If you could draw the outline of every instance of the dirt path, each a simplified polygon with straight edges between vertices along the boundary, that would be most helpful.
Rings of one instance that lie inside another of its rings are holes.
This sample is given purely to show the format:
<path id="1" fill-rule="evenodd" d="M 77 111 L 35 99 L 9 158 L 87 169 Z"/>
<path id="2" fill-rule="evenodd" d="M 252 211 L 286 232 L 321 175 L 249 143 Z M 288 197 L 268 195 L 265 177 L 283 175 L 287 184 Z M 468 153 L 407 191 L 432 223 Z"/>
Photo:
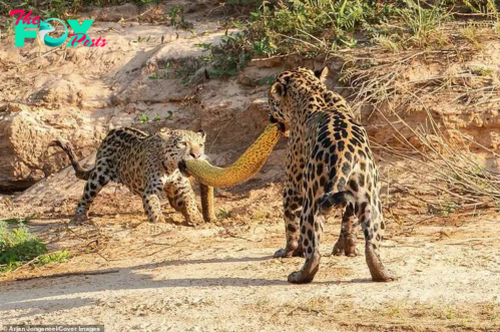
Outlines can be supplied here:
<path id="1" fill-rule="evenodd" d="M 75 271 L 113 271 L 109 274 L 38 279 L 23 281 L 7 281 L 0 284 L 0 321 L 4 324 L 18 323 L 41 324 L 105 324 L 107 331 L 356 331 L 500 331 L 500 247 L 497 234 L 498 221 L 493 220 L 459 226 L 434 225 L 415 227 L 411 236 L 393 236 L 399 225 L 389 224 L 389 239 L 384 243 L 383 256 L 388 265 L 402 278 L 394 283 L 372 283 L 363 256 L 353 258 L 339 257 L 323 257 L 320 271 L 312 284 L 296 286 L 286 283 L 287 274 L 298 268 L 303 261 L 298 258 L 286 260 L 272 259 L 271 254 L 283 244 L 282 225 L 273 217 L 274 224 L 261 225 L 255 224 L 237 227 L 208 227 L 201 229 L 179 227 L 158 236 L 148 236 L 146 223 L 135 228 L 118 224 L 119 220 L 95 219 L 101 225 L 100 234 L 105 234 L 108 240 L 99 253 L 82 253 L 59 265 L 42 267 L 35 273 L 44 275 Z M 338 233 L 338 223 L 329 223 L 322 251 L 324 255 L 328 253 Z M 33 275 L 30 271 L 11 274 L 8 279 Z M 55 220 L 48 226 L 57 229 L 61 220 Z M 126 216 L 131 221 L 135 216 Z"/>

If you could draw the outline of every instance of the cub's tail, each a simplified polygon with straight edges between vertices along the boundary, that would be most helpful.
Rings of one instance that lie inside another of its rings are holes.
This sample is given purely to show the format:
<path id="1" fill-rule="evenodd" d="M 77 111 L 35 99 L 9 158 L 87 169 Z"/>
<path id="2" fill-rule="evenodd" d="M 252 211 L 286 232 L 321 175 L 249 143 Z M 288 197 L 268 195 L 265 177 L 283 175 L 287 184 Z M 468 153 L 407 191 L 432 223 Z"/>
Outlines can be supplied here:
<path id="1" fill-rule="evenodd" d="M 88 180 L 93 169 L 86 169 L 82 167 L 75 157 L 72 146 L 68 141 L 62 140 L 55 140 L 50 143 L 49 142 L 49 146 L 56 146 L 61 148 L 68 156 L 75 171 L 77 179 L 78 178 L 84 180 Z"/>
<path id="2" fill-rule="evenodd" d="M 344 207 L 349 204 L 355 204 L 355 198 L 353 194 L 349 191 L 340 191 L 342 192 L 330 193 L 325 194 L 320 200 L 319 203 L 320 212 L 323 214 L 329 214 L 333 208 L 340 207 Z"/>

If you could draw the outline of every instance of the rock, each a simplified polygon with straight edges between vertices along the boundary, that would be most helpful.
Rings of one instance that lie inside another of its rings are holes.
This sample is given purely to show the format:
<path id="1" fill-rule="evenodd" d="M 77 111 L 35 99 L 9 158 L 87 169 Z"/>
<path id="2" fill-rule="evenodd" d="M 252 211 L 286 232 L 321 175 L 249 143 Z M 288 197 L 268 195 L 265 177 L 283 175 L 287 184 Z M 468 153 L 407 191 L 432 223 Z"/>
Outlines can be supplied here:
<path id="1" fill-rule="evenodd" d="M 18 104 L 14 107 L 9 107 L 14 113 L 0 113 L 0 189 L 17 191 L 25 189 L 68 164 L 68 159 L 62 152 L 52 148 L 48 150 L 48 143 L 57 138 L 69 139 L 74 145 L 78 156 L 90 153 L 97 145 L 104 129 L 101 125 L 94 126 L 90 117 L 82 118 L 82 113 L 78 114 L 77 110 L 69 108 L 63 111 L 53 111 L 45 109 L 31 108 L 26 105 Z M 79 125 L 78 117 L 82 120 Z"/>
<path id="2" fill-rule="evenodd" d="M 122 5 L 118 6 L 99 8 L 94 9 L 88 14 L 90 18 L 100 21 L 111 22 L 117 22 L 123 19 L 131 19 L 139 14 L 139 7 L 133 4 L 127 3 Z"/>
<path id="3" fill-rule="evenodd" d="M 71 167 L 67 167 L 56 174 L 40 181 L 32 186 L 21 195 L 14 199 L 14 203 L 28 203 L 34 206 L 57 206 L 59 203 L 69 199 L 74 200 L 79 199 L 82 193 L 85 182 L 76 178 L 74 171 Z M 95 159 L 95 153 L 82 159 L 81 164 L 87 167 L 92 165 Z"/>
<path id="4" fill-rule="evenodd" d="M 18 103 L 8 103 L 6 106 L 5 111 L 11 113 L 13 113 L 25 111 L 29 111 L 29 108 L 25 105 Z"/>

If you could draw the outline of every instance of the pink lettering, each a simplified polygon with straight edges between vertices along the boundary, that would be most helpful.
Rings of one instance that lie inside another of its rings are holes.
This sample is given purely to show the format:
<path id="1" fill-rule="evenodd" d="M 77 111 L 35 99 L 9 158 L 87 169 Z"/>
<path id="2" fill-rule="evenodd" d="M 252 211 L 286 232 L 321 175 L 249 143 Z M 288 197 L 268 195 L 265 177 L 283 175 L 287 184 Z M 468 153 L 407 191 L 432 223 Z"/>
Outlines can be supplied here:
<path id="1" fill-rule="evenodd" d="M 96 47 L 100 47 L 101 45 L 100 44 L 101 38 L 100 36 L 97 40 L 96 42 L 95 40 L 95 45 Z"/>
<path id="2" fill-rule="evenodd" d="M 9 15 L 12 16 L 17 15 L 15 14 L 20 14 L 19 18 L 16 20 L 15 25 L 18 25 L 19 22 L 23 16 L 25 12 L 21 9 L 16 9 L 18 10 L 14 10 L 10 11 Z"/>
<path id="3" fill-rule="evenodd" d="M 73 44 L 83 42 L 86 38 L 86 34 L 84 33 L 76 33 L 72 34 L 68 37 L 79 36 L 81 35 L 81 37 L 76 37 L 72 40 L 71 45 L 74 46 L 76 46 Z"/>
<path id="4" fill-rule="evenodd" d="M 31 18 L 30 16 L 32 12 L 31 10 L 30 13 L 29 11 L 23 19 L 23 23 L 26 24 L 30 24 Z"/>
<path id="5" fill-rule="evenodd" d="M 21 9 L 17 9 L 9 12 L 9 16 L 13 16 L 17 14 L 20 14 L 19 18 L 16 20 L 15 25 L 19 25 L 18 24 L 22 18 L 23 24 L 31 24 L 38 25 L 40 20 L 39 16 L 36 16 L 32 18 L 30 16 L 32 12 L 33 11 L 29 11 L 25 16 L 25 11 Z"/>
<path id="6" fill-rule="evenodd" d="M 69 35 L 69 37 L 75 37 L 71 42 L 71 46 L 75 46 L 76 43 L 82 43 L 83 41 L 83 45 L 86 46 L 90 45 L 90 47 L 102 47 L 106 45 L 106 40 L 99 37 L 97 40 L 93 39 L 92 40 L 88 39 L 87 40 L 88 36 L 84 33 L 74 33 Z M 99 45 L 99 41 L 100 43 L 102 40 L 102 45 Z"/>

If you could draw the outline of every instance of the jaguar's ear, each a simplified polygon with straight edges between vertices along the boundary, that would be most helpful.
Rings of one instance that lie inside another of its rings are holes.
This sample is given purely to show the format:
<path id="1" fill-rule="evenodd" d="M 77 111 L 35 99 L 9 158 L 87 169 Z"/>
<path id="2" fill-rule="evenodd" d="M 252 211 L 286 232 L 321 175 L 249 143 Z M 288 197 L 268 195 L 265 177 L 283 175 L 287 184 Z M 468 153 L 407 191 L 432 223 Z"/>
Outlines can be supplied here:
<path id="1" fill-rule="evenodd" d="M 286 90 L 284 85 L 278 82 L 275 82 L 271 87 L 270 92 L 274 99 L 275 98 L 276 100 L 280 100 L 285 96 Z"/>
<path id="2" fill-rule="evenodd" d="M 172 130 L 168 127 L 164 127 L 160 129 L 160 132 L 164 133 L 169 132 Z"/>
<path id="3" fill-rule="evenodd" d="M 324 83 L 327 77 L 329 72 L 328 67 L 327 68 L 326 66 L 319 70 L 315 70 L 314 73 L 317 78 L 319 78 L 322 83 Z"/>
<path id="4" fill-rule="evenodd" d="M 199 135 L 204 139 L 206 138 L 206 133 L 201 129 L 196 133 Z"/>

